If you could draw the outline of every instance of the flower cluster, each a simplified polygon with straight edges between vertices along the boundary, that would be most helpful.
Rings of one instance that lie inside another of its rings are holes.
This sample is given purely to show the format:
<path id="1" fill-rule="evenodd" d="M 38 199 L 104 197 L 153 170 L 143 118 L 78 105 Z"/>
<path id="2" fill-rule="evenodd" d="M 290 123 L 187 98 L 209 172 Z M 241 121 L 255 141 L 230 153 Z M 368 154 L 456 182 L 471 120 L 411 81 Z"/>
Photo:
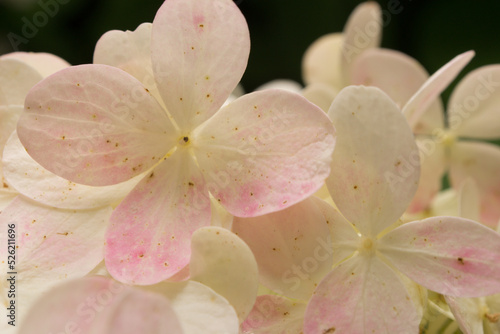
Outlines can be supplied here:
<path id="1" fill-rule="evenodd" d="M 246 20 L 231 0 L 165 0 L 152 23 L 144 23 L 134 31 L 109 31 L 96 44 L 93 64 L 73 66 L 52 54 L 19 52 L 0 56 L 0 172 L 4 186 L 0 189 L 1 303 L 6 315 L 0 325 L 3 334 L 64 333 L 100 334 L 111 333 L 231 334 L 424 333 L 459 330 L 468 333 L 500 333 L 500 148 L 483 140 L 500 139 L 500 65 L 483 66 L 464 77 L 454 91 L 445 110 L 439 96 L 475 54 L 471 51 L 458 55 L 431 76 L 416 60 L 402 53 L 381 48 L 382 10 L 373 1 L 359 5 L 349 18 L 343 32 L 320 37 L 305 53 L 303 63 L 304 88 L 295 82 L 275 81 L 245 95 L 238 84 L 249 60 L 250 38 Z M 441 192 L 442 175 L 448 175 L 452 188 Z"/>

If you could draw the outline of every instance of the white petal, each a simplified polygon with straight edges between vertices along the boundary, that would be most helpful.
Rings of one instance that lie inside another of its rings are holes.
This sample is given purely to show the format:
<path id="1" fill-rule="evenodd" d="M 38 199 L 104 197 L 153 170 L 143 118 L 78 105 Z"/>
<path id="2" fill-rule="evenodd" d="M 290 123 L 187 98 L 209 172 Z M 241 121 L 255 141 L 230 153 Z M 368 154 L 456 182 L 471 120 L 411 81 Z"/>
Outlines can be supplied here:
<path id="1" fill-rule="evenodd" d="M 228 301 L 203 284 L 193 281 L 175 283 L 169 282 L 165 282 L 150 286 L 144 288 L 161 294 L 167 298 L 178 317 L 184 334 L 238 334 L 239 324 L 237 314 Z"/>
<path id="2" fill-rule="evenodd" d="M 195 231 L 192 236 L 191 245 L 192 253 L 189 265 L 190 275 L 190 279 L 197 281 L 211 288 L 216 292 L 227 299 L 237 312 L 240 322 L 244 320 L 252 308 L 257 296 L 258 282 L 257 262 L 249 247 L 237 236 L 231 232 L 225 229 L 217 227 L 204 227 Z"/>
<path id="3" fill-rule="evenodd" d="M 393 101 L 379 89 L 374 87 L 350 86 L 341 91 L 332 104 L 329 115 L 338 133 L 337 144 L 332 158 L 331 173 L 327 180 L 327 185 L 332 198 L 342 214 L 350 222 L 365 236 L 374 236 L 399 219 L 409 204 L 417 188 L 420 170 L 419 153 L 407 121 Z"/>

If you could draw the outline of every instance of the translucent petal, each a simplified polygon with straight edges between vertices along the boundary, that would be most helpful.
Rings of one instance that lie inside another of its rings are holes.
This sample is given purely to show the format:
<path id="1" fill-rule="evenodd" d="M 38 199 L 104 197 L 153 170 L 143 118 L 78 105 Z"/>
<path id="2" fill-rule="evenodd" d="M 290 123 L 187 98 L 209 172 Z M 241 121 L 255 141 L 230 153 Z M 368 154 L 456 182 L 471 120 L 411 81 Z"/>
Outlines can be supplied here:
<path id="1" fill-rule="evenodd" d="M 142 174 L 133 178 L 128 181 L 114 185 L 99 187 L 88 186 L 74 183 L 58 176 L 48 171 L 31 158 L 22 145 L 18 138 L 14 132 L 5 148 L 3 160 L 4 175 L 9 184 L 22 194 L 40 203 L 58 208 L 69 209 L 88 209 L 101 207 L 114 204 L 118 202 L 122 199 L 131 191 L 144 175 Z"/>
<path id="2" fill-rule="evenodd" d="M 7 263 L 2 264 L 2 271 L 0 275 L 3 283 L 11 270 L 17 272 L 16 291 L 17 306 L 22 311 L 17 314 L 22 317 L 35 299 L 50 288 L 67 279 L 82 277 L 92 270 L 103 259 L 104 233 L 111 214 L 111 208 L 83 211 L 63 210 L 46 207 L 26 199 L 20 196 L 0 213 L 0 225 L 4 227 L 0 233 L 0 243 L 5 246 L 0 249 L 1 258 L 7 260 L 8 244 L 8 239 L 12 239 L 8 232 L 10 228 L 14 228 L 16 243 L 14 269 L 7 270 Z"/>
<path id="3" fill-rule="evenodd" d="M 27 316 L 20 330 L 20 334 L 29 333 L 74 333 L 97 334 L 114 334 L 121 333 L 125 334 L 138 333 L 163 334 L 183 334 L 182 328 L 175 312 L 169 304 L 167 299 L 158 294 L 126 286 L 107 278 L 96 276 L 69 282 L 52 290 L 43 298 L 38 300 Z"/>
<path id="4" fill-rule="evenodd" d="M 318 286 L 306 309 L 304 324 L 304 334 L 329 333 L 335 332 L 355 334 L 370 333 L 388 333 L 386 334 L 417 332 L 422 315 L 422 307 L 419 303 L 418 289 L 376 256 L 355 256 L 333 269 Z"/>
<path id="5" fill-rule="evenodd" d="M 4 147 L 13 131 L 16 129 L 18 120 L 22 113 L 23 109 L 24 109 L 22 105 L 10 105 L 8 106 L 0 106 L 0 156 L 4 155 L 3 154 Z"/>
<path id="6" fill-rule="evenodd" d="M 349 83 L 353 85 L 361 85 L 378 87 L 391 97 L 391 98 L 401 109 L 407 102 L 418 90 L 428 78 L 428 74 L 421 64 L 406 54 L 397 51 L 386 49 L 374 48 L 365 51 L 360 55 L 356 59 L 352 64 Z"/>
<path id="7" fill-rule="evenodd" d="M 465 179 L 470 178 L 474 180 L 478 188 L 481 200 L 481 222 L 491 227 L 495 227 L 500 217 L 500 148 L 493 144 L 468 141 L 460 141 L 455 144 L 451 150 L 450 175 L 450 180 L 453 187 L 458 188 Z"/>
<path id="8" fill-rule="evenodd" d="M 332 238 L 330 234 L 328 224 L 335 224 L 334 220 L 329 222 L 318 205 L 322 201 L 317 198 L 312 197 L 281 211 L 258 217 L 250 218 L 235 218 L 233 225 L 233 231 L 247 243 L 254 253 L 258 263 L 261 283 L 265 286 L 284 296 L 304 300 L 308 300 L 316 286 L 320 281 L 330 270 L 333 264 L 333 254 Z"/>
<path id="9" fill-rule="evenodd" d="M 90 185 L 109 185 L 125 181 L 147 170 L 160 160 L 172 147 L 178 138 L 166 113 L 142 84 L 124 71 L 105 65 L 80 65 L 63 70 L 46 79 L 31 90 L 26 100 L 25 111 L 18 124 L 18 136 L 30 155 L 39 163 L 51 172 L 75 182 Z"/>
<path id="10" fill-rule="evenodd" d="M 463 297 L 476 297 L 500 292 L 500 239 L 500 235 L 492 230 L 476 222 L 456 217 L 434 217 L 419 221 L 404 224 L 385 235 L 379 242 L 379 250 L 402 272 L 418 283 L 429 289 L 445 295 Z"/>
<path id="11" fill-rule="evenodd" d="M 408 209 L 409 212 L 416 213 L 428 209 L 433 199 L 442 186 L 442 178 L 446 170 L 447 166 L 445 151 L 445 147 L 442 143 L 428 137 L 416 137 L 416 141 L 420 151 L 421 173 L 417 191 Z"/>
<path id="12" fill-rule="evenodd" d="M 309 196 L 321 187 L 328 174 L 332 151 L 335 144 L 334 129 L 328 117 L 318 108 L 299 95 L 282 90 L 267 90 L 245 95 L 226 106 L 194 133 L 194 152 L 212 195 L 233 215 L 243 217 L 256 216 L 283 209 Z"/>
<path id="13" fill-rule="evenodd" d="M 157 84 L 167 108 L 181 129 L 188 132 L 212 116 L 223 104 L 240 80 L 247 65 L 250 45 L 248 27 L 242 14 L 231 0 L 172 0 L 164 3 L 158 12 L 153 23 L 151 51 L 153 68 Z"/>
<path id="14" fill-rule="evenodd" d="M 154 284 L 170 277 L 177 273 L 188 264 L 191 252 L 190 246 L 192 233 L 198 228 L 210 224 L 210 203 L 205 183 L 193 159 L 186 150 L 181 150 L 161 163 L 151 171 L 123 201 L 115 210 L 111 218 L 111 225 L 106 234 L 106 252 L 105 257 L 108 270 L 114 278 L 123 282 L 137 284 Z"/>
<path id="15" fill-rule="evenodd" d="M 258 280 L 257 263 L 253 254 L 249 247 L 237 236 L 228 230 L 218 227 L 204 227 L 195 231 L 192 236 L 191 245 L 192 253 L 189 265 L 190 273 L 190 279 L 197 281 L 211 288 L 216 292 L 227 299 L 235 309 L 241 323 L 250 312 L 256 299 L 259 282 Z"/>
<path id="16" fill-rule="evenodd" d="M 500 65 L 487 65 L 468 73 L 460 82 L 454 90 L 450 98 L 448 112 L 448 119 L 450 128 L 458 135 L 462 137 L 466 137 L 486 139 L 493 139 L 500 138 L 500 123 L 498 123 L 500 103 Z"/>
<path id="17" fill-rule="evenodd" d="M 151 41 L 152 23 L 143 23 L 134 31 L 123 31 L 113 30 L 106 33 L 100 38 L 96 45 L 94 53 L 94 64 L 103 64 L 113 66 L 122 69 L 140 81 L 151 93 L 158 101 L 162 101 L 154 78 L 151 57 Z"/>
<path id="18" fill-rule="evenodd" d="M 305 302 L 295 301 L 279 296 L 273 295 L 261 295 L 258 298 L 251 312 L 241 327 L 243 334 L 296 334 L 302 332 L 304 314 L 306 306 Z"/>
<path id="19" fill-rule="evenodd" d="M 309 46 L 304 55 L 302 61 L 302 73 L 303 79 L 306 85 L 318 83 L 322 83 L 332 87 L 336 90 L 342 89 L 346 84 L 342 76 L 341 67 L 342 47 L 344 40 L 342 33 L 333 33 L 322 36 Z"/>
<path id="20" fill-rule="evenodd" d="M 403 108 L 403 113 L 407 118 L 412 128 L 415 128 L 420 119 L 427 109 L 448 86 L 475 55 L 474 51 L 468 51 L 457 56 L 450 61 L 433 74 L 419 90 L 413 96 Z"/>
<path id="21" fill-rule="evenodd" d="M 481 305 L 479 299 L 473 298 L 464 298 L 445 296 L 445 299 L 451 310 L 462 331 L 466 334 L 483 334 L 483 321 L 481 313 Z"/>
<path id="22" fill-rule="evenodd" d="M 239 323 L 237 315 L 235 311 L 228 301 L 208 287 L 200 283 L 192 281 L 174 283 L 170 282 L 164 282 L 144 288 L 161 294 L 169 300 L 172 307 L 177 315 L 182 327 L 183 334 L 239 334 Z"/>
<path id="23" fill-rule="evenodd" d="M 406 120 L 392 100 L 379 89 L 374 87 L 350 86 L 341 91 L 332 104 L 329 115 L 338 133 L 337 144 L 332 158 L 331 173 L 327 180 L 327 185 L 332 198 L 340 211 L 348 221 L 355 225 L 362 234 L 373 237 L 400 218 L 414 195 L 418 184 L 420 166 L 418 149 Z"/>
<path id="24" fill-rule="evenodd" d="M 371 48 L 375 48 L 380 46 L 382 34 L 382 12 L 380 6 L 374 1 L 368 1 L 358 5 L 350 15 L 343 32 L 344 40 L 342 47 L 341 70 L 344 77 L 344 82 L 348 82 L 349 72 L 356 58 L 365 51 Z"/>

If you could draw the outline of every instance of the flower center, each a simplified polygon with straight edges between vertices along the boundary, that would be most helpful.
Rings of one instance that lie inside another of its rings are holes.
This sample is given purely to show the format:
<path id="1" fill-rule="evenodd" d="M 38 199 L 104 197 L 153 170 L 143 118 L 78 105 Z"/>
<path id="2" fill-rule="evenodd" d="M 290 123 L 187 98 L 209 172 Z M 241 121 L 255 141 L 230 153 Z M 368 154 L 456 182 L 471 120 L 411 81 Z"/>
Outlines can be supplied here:
<path id="1" fill-rule="evenodd" d="M 370 254 L 374 252 L 376 248 L 376 241 L 371 238 L 367 237 L 362 237 L 359 248 L 358 249 L 360 253 Z"/>
<path id="2" fill-rule="evenodd" d="M 181 147 L 185 147 L 189 145 L 191 142 L 191 140 L 188 135 L 187 135 L 180 137 L 178 141 L 178 145 Z"/>
<path id="3" fill-rule="evenodd" d="M 436 139 L 440 142 L 446 147 L 450 147 L 454 144 L 456 140 L 456 136 L 452 131 L 448 130 L 445 130 L 435 135 Z"/>

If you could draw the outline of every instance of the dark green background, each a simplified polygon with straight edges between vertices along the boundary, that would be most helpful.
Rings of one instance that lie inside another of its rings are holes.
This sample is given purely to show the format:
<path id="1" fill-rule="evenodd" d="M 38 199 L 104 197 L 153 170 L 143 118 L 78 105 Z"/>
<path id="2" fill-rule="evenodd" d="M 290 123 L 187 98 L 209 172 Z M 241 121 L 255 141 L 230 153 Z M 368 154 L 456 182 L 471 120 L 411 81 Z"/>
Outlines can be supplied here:
<path id="1" fill-rule="evenodd" d="M 473 48 L 477 54 L 465 72 L 489 63 L 500 63 L 500 1 L 440 0 L 427 1 L 411 0 L 399 0 L 403 9 L 400 14 L 393 15 L 384 29 L 382 46 L 405 52 L 420 61 L 429 72 L 433 72 L 457 54 Z M 341 31 L 349 14 L 360 1 L 348 0 L 236 0 L 248 21 L 252 42 L 252 48 L 248 68 L 242 82 L 247 92 L 263 83 L 276 78 L 288 78 L 301 81 L 301 58 L 307 47 L 320 36 L 330 32 Z M 90 63 L 95 43 L 103 33 L 111 29 L 133 30 L 142 22 L 151 21 L 163 0 L 70 0 L 67 4 L 61 5 L 58 13 L 25 45 L 21 45 L 21 51 L 43 51 L 57 54 L 73 64 Z M 12 51 L 7 38 L 9 31 L 22 36 L 23 16 L 31 21 L 34 14 L 41 9 L 39 2 L 58 1 L 54 0 L 38 0 L 27 6 L 19 5 L 22 0 L 10 0 L 18 5 L 10 4 L 5 0 L 0 0 L 0 54 Z M 382 9 L 387 9 L 389 0 L 379 1 Z M 449 94 L 450 88 L 445 94 L 445 98 Z"/>

